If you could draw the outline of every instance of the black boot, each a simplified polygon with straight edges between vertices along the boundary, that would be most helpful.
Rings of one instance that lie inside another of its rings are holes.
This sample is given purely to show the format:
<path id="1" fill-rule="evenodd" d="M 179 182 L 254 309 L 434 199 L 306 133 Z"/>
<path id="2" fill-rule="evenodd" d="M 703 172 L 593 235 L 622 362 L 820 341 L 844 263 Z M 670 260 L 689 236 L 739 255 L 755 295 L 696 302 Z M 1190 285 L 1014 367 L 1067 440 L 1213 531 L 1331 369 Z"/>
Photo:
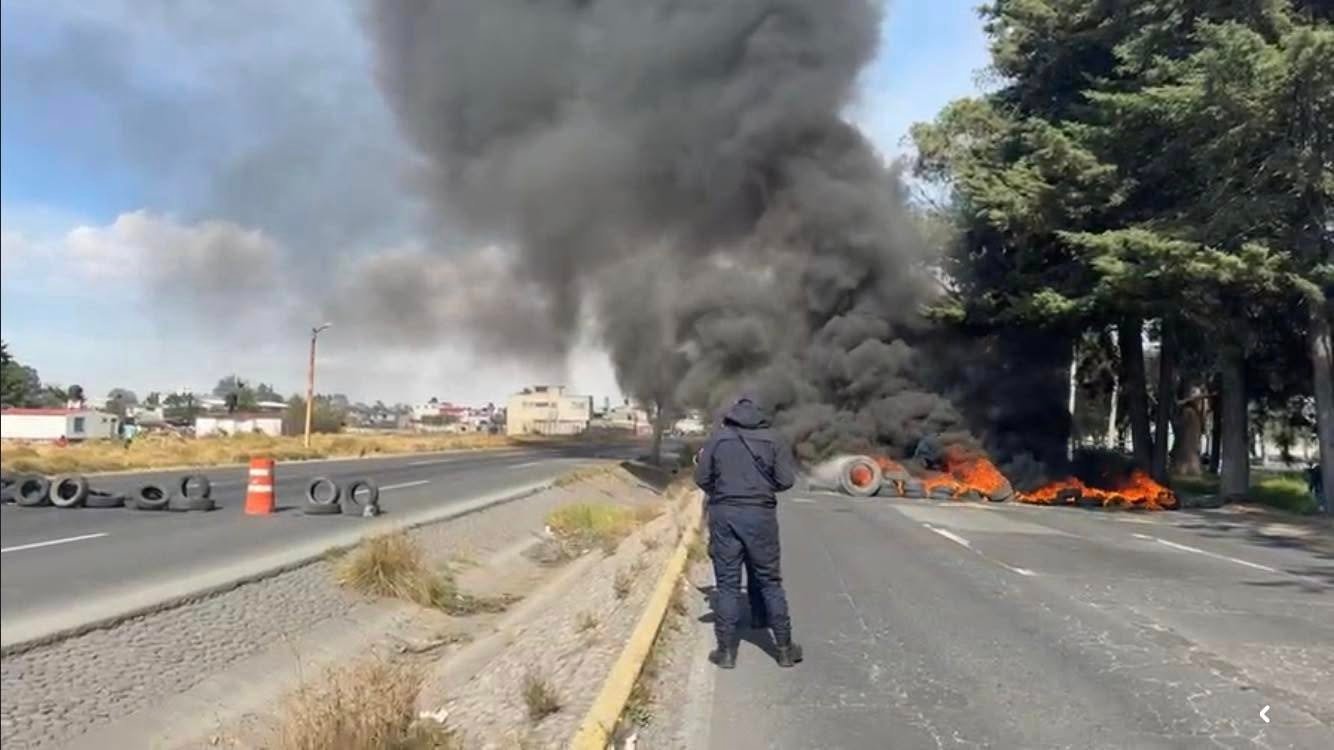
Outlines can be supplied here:
<path id="1" fill-rule="evenodd" d="M 719 668 L 729 670 L 734 669 L 736 665 L 737 651 L 735 644 L 731 647 L 720 645 L 716 649 L 709 654 L 709 660 Z"/>
<path id="2" fill-rule="evenodd" d="M 793 643 L 787 643 L 789 644 L 777 647 L 777 661 L 780 667 L 789 668 L 793 667 L 798 663 L 803 661 L 803 653 L 800 645 Z"/>

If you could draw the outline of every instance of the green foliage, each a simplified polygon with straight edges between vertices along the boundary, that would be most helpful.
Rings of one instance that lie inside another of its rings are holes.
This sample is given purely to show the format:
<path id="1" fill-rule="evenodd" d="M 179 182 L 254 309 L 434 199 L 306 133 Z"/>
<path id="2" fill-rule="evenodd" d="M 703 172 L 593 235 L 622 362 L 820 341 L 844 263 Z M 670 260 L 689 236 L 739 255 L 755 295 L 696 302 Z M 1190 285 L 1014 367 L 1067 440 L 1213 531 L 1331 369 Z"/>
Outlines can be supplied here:
<path id="1" fill-rule="evenodd" d="M 9 353 L 7 344 L 0 341 L 0 405 L 9 406 L 38 406 L 42 396 L 42 387 L 37 371 L 31 367 L 21 364 Z"/>

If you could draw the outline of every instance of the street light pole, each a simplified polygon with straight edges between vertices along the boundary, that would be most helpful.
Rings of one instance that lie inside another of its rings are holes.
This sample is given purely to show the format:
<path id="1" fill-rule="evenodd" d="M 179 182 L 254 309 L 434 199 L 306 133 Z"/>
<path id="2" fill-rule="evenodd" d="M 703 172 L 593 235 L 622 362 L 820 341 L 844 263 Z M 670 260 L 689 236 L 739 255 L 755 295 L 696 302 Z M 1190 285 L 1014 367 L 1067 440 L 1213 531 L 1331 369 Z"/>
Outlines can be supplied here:
<path id="1" fill-rule="evenodd" d="M 304 446 L 308 448 L 310 444 L 312 424 L 315 368 L 316 345 L 318 334 L 329 328 L 332 324 L 326 323 L 317 327 L 312 328 L 310 344 L 307 385 L 306 398 L 306 407 L 304 437 Z"/>

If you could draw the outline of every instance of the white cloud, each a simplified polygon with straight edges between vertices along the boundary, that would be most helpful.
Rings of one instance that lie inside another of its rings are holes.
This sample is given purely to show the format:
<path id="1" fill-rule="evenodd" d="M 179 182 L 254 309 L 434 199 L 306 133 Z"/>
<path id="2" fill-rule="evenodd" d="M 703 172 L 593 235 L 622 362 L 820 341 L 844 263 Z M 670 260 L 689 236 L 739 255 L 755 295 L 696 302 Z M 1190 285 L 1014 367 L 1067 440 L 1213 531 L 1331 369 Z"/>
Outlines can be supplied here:
<path id="1" fill-rule="evenodd" d="M 166 281 L 205 279 L 227 274 L 243 274 L 254 279 L 271 279 L 275 274 L 279 250 L 277 243 L 259 230 L 245 228 L 231 222 L 210 220 L 190 225 L 181 224 L 170 218 L 143 211 L 121 214 L 108 226 L 82 226 L 72 229 L 65 238 L 68 258 L 79 272 L 95 279 L 126 280 L 144 278 Z"/>
<path id="2" fill-rule="evenodd" d="M 355 399 L 409 401 L 435 396 L 462 401 L 493 401 L 534 382 L 562 382 L 591 395 L 619 397 L 608 358 L 594 346 L 581 345 L 564 362 L 520 361 L 488 354 L 486 343 L 469 337 L 482 317 L 496 335 L 537 336 L 524 322 L 524 294 L 509 278 L 509 255 L 496 246 L 445 257 L 412 245 L 396 246 L 349 260 L 333 269 L 341 284 L 313 295 L 303 278 L 291 271 L 289 249 L 265 232 L 224 220 L 186 221 L 142 210 L 122 214 L 105 224 L 82 222 L 39 235 L 3 224 L 6 339 L 15 341 L 18 355 L 54 381 L 80 382 L 96 393 L 117 385 L 139 390 L 211 387 L 218 378 L 233 372 L 294 392 L 302 386 L 309 324 L 331 319 L 336 327 L 321 338 L 319 389 L 347 393 Z M 48 314 L 41 301 L 59 298 L 59 315 Z"/>

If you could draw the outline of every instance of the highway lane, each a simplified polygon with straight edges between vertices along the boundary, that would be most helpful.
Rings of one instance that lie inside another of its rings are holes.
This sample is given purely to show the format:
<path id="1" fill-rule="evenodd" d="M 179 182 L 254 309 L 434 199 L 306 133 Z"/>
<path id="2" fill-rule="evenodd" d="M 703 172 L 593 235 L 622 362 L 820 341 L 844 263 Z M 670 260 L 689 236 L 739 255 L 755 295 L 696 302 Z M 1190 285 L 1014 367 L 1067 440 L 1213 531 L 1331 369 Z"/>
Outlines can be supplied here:
<path id="1" fill-rule="evenodd" d="M 244 467 L 207 470 L 220 509 L 207 513 L 148 512 L 125 509 L 72 509 L 3 507 L 0 511 L 0 546 L 5 549 L 0 567 L 0 607 L 5 623 L 28 618 L 89 599 L 135 590 L 219 568 L 239 559 L 259 557 L 301 543 L 336 536 L 363 521 L 354 517 L 307 517 L 299 511 L 306 487 L 313 476 L 327 476 L 337 481 L 367 475 L 382 487 L 381 504 L 387 516 L 456 504 L 477 497 L 549 479 L 597 457 L 627 457 L 636 449 L 594 446 L 571 449 L 546 448 L 459 454 L 431 454 L 350 461 L 295 462 L 279 465 L 275 478 L 279 513 L 265 517 L 245 516 L 242 512 L 247 477 Z M 166 478 L 159 472 L 98 478 L 94 486 L 127 491 L 149 478 Z"/>
<path id="2" fill-rule="evenodd" d="M 1045 748 L 1334 747 L 1334 563 L 1314 552 L 1257 539 L 1236 529 L 1224 534 L 1203 516 L 1183 514 L 1124 514 L 1015 506 L 963 505 L 799 494 L 783 502 L 784 565 L 798 638 L 805 645 L 806 662 L 794 670 L 781 670 L 760 650 L 768 641 L 751 633 L 734 672 L 710 672 L 712 690 L 702 714 L 710 748 Z"/>

